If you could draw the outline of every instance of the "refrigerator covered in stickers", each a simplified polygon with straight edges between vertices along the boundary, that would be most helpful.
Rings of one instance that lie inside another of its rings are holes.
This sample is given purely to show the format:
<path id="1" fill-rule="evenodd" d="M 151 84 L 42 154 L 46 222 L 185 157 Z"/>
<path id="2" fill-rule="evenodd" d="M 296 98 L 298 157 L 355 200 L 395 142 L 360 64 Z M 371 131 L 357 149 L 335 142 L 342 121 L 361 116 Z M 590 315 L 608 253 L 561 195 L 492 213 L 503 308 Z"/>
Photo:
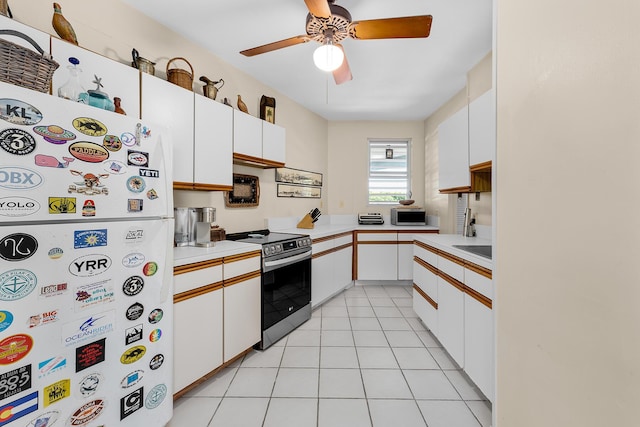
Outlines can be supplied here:
<path id="1" fill-rule="evenodd" d="M 160 129 L 140 120 L 0 82 L 0 427 L 99 426 L 164 426 L 172 416 L 172 266 L 173 216 L 170 143 Z"/>

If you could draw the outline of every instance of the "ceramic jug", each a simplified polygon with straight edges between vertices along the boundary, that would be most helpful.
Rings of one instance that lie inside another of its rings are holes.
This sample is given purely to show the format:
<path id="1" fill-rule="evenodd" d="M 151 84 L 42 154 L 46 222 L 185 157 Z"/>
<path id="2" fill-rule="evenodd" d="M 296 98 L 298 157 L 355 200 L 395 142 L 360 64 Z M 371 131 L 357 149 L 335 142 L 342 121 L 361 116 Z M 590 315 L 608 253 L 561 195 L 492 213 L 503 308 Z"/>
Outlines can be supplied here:
<path id="1" fill-rule="evenodd" d="M 203 86 L 203 90 L 204 96 L 215 100 L 218 90 L 224 86 L 224 82 L 223 78 L 218 81 L 213 81 L 209 79 L 205 76 L 202 76 L 198 79 L 206 84 Z M 220 84 L 219 87 L 215 85 Z"/>
<path id="2" fill-rule="evenodd" d="M 142 57 L 140 57 L 138 51 L 134 48 L 132 51 L 132 66 L 136 68 L 145 73 L 153 75 L 155 74 L 155 69 L 154 67 L 155 63 Z"/>

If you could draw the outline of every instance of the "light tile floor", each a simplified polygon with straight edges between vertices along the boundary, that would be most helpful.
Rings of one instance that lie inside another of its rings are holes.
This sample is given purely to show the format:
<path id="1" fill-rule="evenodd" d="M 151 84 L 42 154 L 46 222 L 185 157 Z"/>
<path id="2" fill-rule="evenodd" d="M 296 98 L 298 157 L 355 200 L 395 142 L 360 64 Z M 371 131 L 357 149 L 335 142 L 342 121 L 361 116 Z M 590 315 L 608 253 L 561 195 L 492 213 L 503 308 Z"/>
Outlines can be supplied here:
<path id="1" fill-rule="evenodd" d="M 358 284 L 341 293 L 314 311 L 311 319 L 269 349 L 250 353 L 174 403 L 174 416 L 167 427 L 434 427 L 490 427 L 492 408 L 412 311 L 411 287 L 398 285 L 362 285 Z"/>

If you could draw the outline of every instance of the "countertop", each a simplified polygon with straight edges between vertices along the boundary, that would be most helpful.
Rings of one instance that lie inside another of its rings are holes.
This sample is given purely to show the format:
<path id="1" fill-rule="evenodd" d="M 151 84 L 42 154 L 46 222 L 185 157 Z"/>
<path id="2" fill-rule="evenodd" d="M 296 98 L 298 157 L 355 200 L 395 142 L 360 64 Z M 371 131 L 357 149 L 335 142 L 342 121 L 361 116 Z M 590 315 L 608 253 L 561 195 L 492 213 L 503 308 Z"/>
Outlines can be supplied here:
<path id="1" fill-rule="evenodd" d="M 355 230 L 378 231 L 438 231 L 440 227 L 426 225 L 424 226 L 398 226 L 385 223 L 380 225 L 338 224 L 327 224 L 317 225 L 312 229 L 289 228 L 291 229 L 277 230 L 280 232 L 290 233 L 307 234 L 313 239 L 324 237 L 345 232 L 350 232 Z"/>
<path id="2" fill-rule="evenodd" d="M 452 245 L 492 245 L 491 239 L 475 237 L 467 237 L 457 234 L 417 234 L 414 239 L 422 242 L 480 266 L 493 270 L 493 264 L 492 260 L 471 253 L 454 247 Z"/>
<path id="3" fill-rule="evenodd" d="M 245 243 L 225 240 L 216 242 L 214 246 L 209 248 L 199 247 L 193 247 L 187 246 L 174 248 L 174 267 L 197 262 L 205 261 L 226 256 L 236 255 L 242 253 L 257 250 L 261 250 L 261 245 L 257 244 Z"/>

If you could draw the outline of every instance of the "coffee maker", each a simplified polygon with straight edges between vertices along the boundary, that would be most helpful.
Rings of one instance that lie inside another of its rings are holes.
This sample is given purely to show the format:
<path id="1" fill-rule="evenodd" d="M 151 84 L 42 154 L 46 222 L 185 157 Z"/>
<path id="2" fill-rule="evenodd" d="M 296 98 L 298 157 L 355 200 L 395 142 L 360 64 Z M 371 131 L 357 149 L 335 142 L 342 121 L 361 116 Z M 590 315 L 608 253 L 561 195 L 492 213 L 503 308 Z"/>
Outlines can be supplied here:
<path id="1" fill-rule="evenodd" d="M 203 207 L 199 208 L 187 207 L 175 207 L 174 212 L 175 224 L 174 241 L 176 246 L 186 246 L 209 247 L 214 246 L 215 242 L 212 242 L 210 236 L 211 225 L 215 220 L 215 208 L 211 207 Z"/>

